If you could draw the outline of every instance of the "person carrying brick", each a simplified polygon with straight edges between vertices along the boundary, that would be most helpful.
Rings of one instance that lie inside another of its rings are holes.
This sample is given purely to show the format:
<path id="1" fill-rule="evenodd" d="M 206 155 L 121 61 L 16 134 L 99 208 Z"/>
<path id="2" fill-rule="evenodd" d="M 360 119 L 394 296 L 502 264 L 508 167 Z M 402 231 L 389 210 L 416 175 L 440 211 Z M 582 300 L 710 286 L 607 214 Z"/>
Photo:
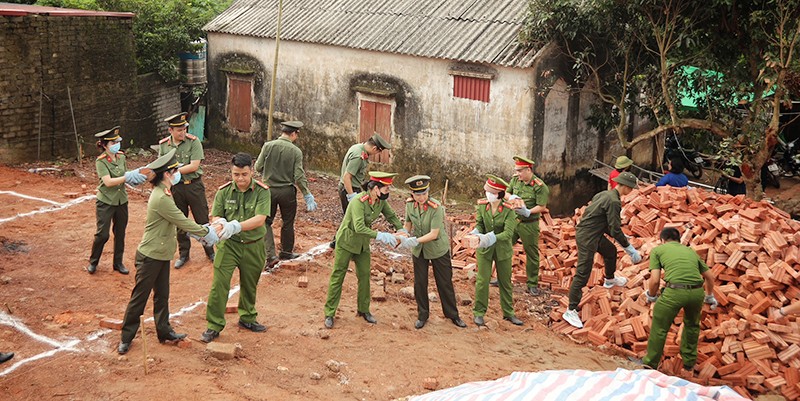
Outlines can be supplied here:
<path id="1" fill-rule="evenodd" d="M 630 257 L 634 264 L 641 262 L 641 257 L 637 250 L 630 244 L 621 229 L 621 197 L 629 194 L 633 189 L 638 187 L 636 176 L 629 172 L 623 172 L 614 179 L 619 185 L 614 189 L 601 192 L 595 195 L 581 217 L 580 221 L 576 227 L 576 243 L 578 250 L 578 259 L 576 269 L 569 292 L 569 304 L 568 309 L 563 315 L 564 320 L 575 327 L 582 328 L 583 324 L 578 314 L 577 309 L 582 297 L 582 289 L 586 286 L 593 267 L 595 253 L 600 253 L 603 258 L 605 267 L 605 281 L 603 286 L 610 289 L 616 286 L 623 286 L 627 283 L 627 279 L 623 277 L 615 277 L 617 254 L 616 246 L 605 237 L 608 235 L 615 239 Z"/>
<path id="2" fill-rule="evenodd" d="M 265 326 L 257 322 L 256 291 L 266 257 L 264 241 L 267 230 L 265 223 L 271 212 L 271 195 L 269 187 L 253 178 L 252 157 L 246 153 L 238 153 L 231 159 L 231 181 L 221 186 L 215 196 L 212 208 L 212 224 L 223 226 L 214 263 L 214 273 L 206 310 L 207 330 L 201 334 L 201 341 L 208 343 L 218 337 L 226 324 L 225 313 L 233 271 L 238 268 L 239 272 L 240 292 L 238 304 L 239 326 L 254 332 L 262 332 L 266 330 Z"/>
<path id="3" fill-rule="evenodd" d="M 610 190 L 616 188 L 617 184 L 614 180 L 620 174 L 626 171 L 630 171 L 634 163 L 631 159 L 624 155 L 617 157 L 615 162 L 614 169 L 609 174 L 608 184 L 607 189 Z"/>
<path id="4" fill-rule="evenodd" d="M 704 303 L 715 309 L 718 304 L 713 294 L 714 276 L 706 264 L 693 249 L 680 243 L 680 233 L 676 228 L 668 227 L 662 230 L 660 236 L 662 243 L 651 251 L 649 266 L 651 273 L 645 293 L 647 303 L 655 303 L 653 310 L 652 323 L 645 356 L 641 363 L 656 370 L 662 357 L 667 334 L 675 318 L 682 309 L 684 313 L 682 337 L 680 343 L 680 353 L 685 370 L 690 370 L 694 367 L 697 357 L 701 312 Z M 666 283 L 662 294 L 658 295 L 662 271 Z"/>

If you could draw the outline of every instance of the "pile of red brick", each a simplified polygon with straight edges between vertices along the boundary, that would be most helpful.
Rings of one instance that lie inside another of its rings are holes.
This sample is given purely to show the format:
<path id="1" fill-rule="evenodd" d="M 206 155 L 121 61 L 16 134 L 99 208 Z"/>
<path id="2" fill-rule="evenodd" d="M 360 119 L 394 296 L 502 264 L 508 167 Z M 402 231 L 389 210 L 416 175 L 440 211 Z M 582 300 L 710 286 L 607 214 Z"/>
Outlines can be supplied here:
<path id="1" fill-rule="evenodd" d="M 714 293 L 721 306 L 712 311 L 707 304 L 703 310 L 697 365 L 690 379 L 703 384 L 728 385 L 746 397 L 774 390 L 790 400 L 800 399 L 800 323 L 793 318 L 781 325 L 769 319 L 775 309 L 800 299 L 800 223 L 791 219 L 789 215 L 766 202 L 755 202 L 747 198 L 715 194 L 704 190 L 646 186 L 628 196 L 623 208 L 623 231 L 631 237 L 631 243 L 642 253 L 644 260 L 635 266 L 619 247 L 617 274 L 628 278 L 627 288 L 609 290 L 602 287 L 603 271 L 602 259 L 596 254 L 593 269 L 582 299 L 580 315 L 584 323 L 584 329 L 576 329 L 562 320 L 561 316 L 567 307 L 566 293 L 569 289 L 577 260 L 575 226 L 584 209 L 578 209 L 573 217 L 553 220 L 546 214 L 541 222 L 541 259 L 540 286 L 550 288 L 559 304 L 550 315 L 552 329 L 580 341 L 586 341 L 629 355 L 642 357 L 646 349 L 653 307 L 645 303 L 644 290 L 649 274 L 649 251 L 659 244 L 658 236 L 663 227 L 675 227 L 682 233 L 682 242 L 692 247 L 707 263 L 717 278 Z M 679 315 L 668 336 L 660 369 L 665 373 L 684 376 L 679 351 L 682 315 Z M 474 250 L 465 248 L 457 241 L 473 227 L 467 226 L 457 232 L 453 255 L 457 268 L 474 263 Z M 525 256 L 520 244 L 516 244 L 514 259 L 514 280 L 525 282 Z"/>

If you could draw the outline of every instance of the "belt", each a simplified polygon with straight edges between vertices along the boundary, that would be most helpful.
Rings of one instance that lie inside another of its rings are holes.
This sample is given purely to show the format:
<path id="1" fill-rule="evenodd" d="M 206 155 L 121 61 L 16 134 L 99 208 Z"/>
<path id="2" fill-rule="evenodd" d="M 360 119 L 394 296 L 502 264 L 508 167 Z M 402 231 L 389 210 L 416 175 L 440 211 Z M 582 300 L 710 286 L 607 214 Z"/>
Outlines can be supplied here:
<path id="1" fill-rule="evenodd" d="M 675 289 L 686 289 L 688 290 L 702 288 L 704 284 L 690 284 L 670 283 L 666 283 L 666 287 L 668 288 Z"/>
<path id="2" fill-rule="evenodd" d="M 190 180 L 183 180 L 178 183 L 180 184 L 188 185 L 194 182 L 198 181 L 202 178 L 200 177 Z"/>

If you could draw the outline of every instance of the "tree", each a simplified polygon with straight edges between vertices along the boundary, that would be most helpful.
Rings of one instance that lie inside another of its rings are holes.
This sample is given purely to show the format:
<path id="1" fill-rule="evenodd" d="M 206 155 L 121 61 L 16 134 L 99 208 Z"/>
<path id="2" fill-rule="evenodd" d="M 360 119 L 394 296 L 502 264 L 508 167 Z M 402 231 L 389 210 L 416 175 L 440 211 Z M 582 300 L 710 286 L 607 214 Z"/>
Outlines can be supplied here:
<path id="1" fill-rule="evenodd" d="M 132 12 L 136 14 L 133 26 L 134 39 L 137 51 L 136 56 L 139 73 L 157 72 L 165 80 L 178 79 L 177 60 L 178 53 L 186 51 L 194 51 L 192 42 L 205 36 L 202 27 L 229 6 L 232 0 L 38 0 L 37 5 L 94 10 Z"/>

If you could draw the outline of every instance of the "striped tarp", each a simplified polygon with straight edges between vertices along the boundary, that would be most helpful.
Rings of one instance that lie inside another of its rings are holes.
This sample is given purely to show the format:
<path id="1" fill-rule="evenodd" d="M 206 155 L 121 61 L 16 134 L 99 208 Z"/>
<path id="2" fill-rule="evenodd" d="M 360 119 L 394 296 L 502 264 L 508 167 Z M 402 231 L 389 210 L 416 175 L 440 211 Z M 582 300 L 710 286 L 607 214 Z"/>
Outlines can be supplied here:
<path id="1" fill-rule="evenodd" d="M 705 387 L 683 379 L 666 375 L 654 370 L 635 370 L 618 369 L 614 371 L 605 371 L 597 372 L 582 370 L 571 370 L 532 372 L 515 372 L 508 376 L 493 381 L 473 382 L 411 398 L 409 401 L 579 401 L 597 400 L 612 401 L 748 401 L 728 387 Z"/>

